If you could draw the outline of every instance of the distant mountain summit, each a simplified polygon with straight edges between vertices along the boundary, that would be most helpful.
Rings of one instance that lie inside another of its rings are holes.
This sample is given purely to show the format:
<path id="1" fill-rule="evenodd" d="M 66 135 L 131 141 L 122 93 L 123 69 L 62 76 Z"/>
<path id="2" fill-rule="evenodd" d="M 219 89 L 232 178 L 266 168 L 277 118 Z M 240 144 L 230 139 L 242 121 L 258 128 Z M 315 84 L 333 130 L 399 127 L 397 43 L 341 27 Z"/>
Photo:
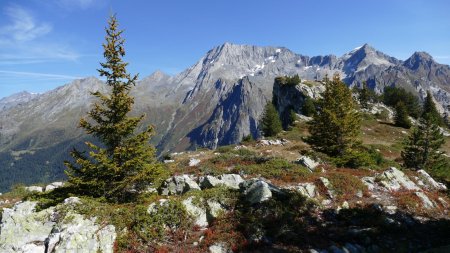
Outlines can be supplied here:
<path id="1" fill-rule="evenodd" d="M 5 110 L 28 102 L 37 96 L 38 96 L 38 94 L 25 91 L 20 92 L 7 97 L 0 99 L 0 108 L 1 110 Z"/>
<path id="2" fill-rule="evenodd" d="M 378 51 L 367 43 L 339 57 L 334 55 L 316 56 L 311 57 L 295 53 L 285 47 L 265 47 L 225 43 L 210 50 L 192 66 L 176 75 L 168 75 L 160 71 L 140 80 L 132 91 L 135 101 L 134 114 L 147 114 L 145 123 L 155 125 L 157 134 L 152 140 L 160 152 L 179 151 L 202 146 L 213 148 L 219 146 L 238 142 L 246 135 L 258 136 L 258 121 L 265 103 L 272 99 L 272 89 L 275 76 L 298 74 L 302 80 L 319 80 L 338 72 L 349 86 L 357 86 L 366 80 L 370 87 L 380 92 L 387 86 L 398 86 L 406 88 L 422 98 L 429 89 L 442 110 L 450 104 L 450 67 L 435 62 L 431 56 L 423 52 L 416 52 L 408 60 L 402 61 Z M 9 182 L 39 178 L 45 181 L 55 180 L 62 175 L 63 168 L 62 163 L 72 146 L 81 144 L 87 137 L 77 126 L 80 117 L 85 115 L 93 101 L 91 92 L 97 90 L 106 91 L 107 87 L 98 79 L 91 77 L 78 80 L 42 94 L 20 93 L 0 100 L 0 166 L 3 170 L 0 176 L 5 181 L 0 186 L 5 187 Z M 30 184 L 35 181 L 23 181 Z"/>

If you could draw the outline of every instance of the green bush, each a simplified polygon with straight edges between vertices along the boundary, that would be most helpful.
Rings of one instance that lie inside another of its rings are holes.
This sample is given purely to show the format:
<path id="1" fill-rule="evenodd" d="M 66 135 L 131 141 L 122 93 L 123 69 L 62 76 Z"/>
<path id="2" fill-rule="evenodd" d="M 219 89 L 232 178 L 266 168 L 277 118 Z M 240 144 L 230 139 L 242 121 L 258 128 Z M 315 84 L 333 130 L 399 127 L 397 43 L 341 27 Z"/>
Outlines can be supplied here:
<path id="1" fill-rule="evenodd" d="M 281 86 L 295 86 L 301 83 L 301 80 L 298 74 L 295 75 L 291 77 L 290 76 L 286 76 L 276 77 L 275 79 L 275 83 Z"/>
<path id="2" fill-rule="evenodd" d="M 373 158 L 368 152 L 359 150 L 349 150 L 342 156 L 333 158 L 335 164 L 339 167 L 358 168 L 366 166 L 369 166 L 374 164 L 374 160 Z"/>

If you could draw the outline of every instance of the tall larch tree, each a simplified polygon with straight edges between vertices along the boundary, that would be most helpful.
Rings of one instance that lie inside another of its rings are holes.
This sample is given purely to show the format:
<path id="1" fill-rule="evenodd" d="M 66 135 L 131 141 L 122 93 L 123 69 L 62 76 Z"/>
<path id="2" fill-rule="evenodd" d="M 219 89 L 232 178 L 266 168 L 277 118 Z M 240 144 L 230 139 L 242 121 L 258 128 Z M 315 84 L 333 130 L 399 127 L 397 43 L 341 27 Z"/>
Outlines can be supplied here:
<path id="1" fill-rule="evenodd" d="M 424 102 L 422 114 L 418 121 L 418 125 L 414 128 L 408 138 L 404 142 L 404 149 L 401 153 L 402 159 L 403 157 L 405 167 L 415 169 L 421 169 L 430 170 L 445 166 L 443 155 L 442 157 L 443 152 L 439 150 L 445 142 L 443 135 L 439 126 L 441 118 L 438 112 L 429 92 L 427 92 L 427 97 Z"/>
<path id="2" fill-rule="evenodd" d="M 93 106 L 87 117 L 80 120 L 79 126 L 85 129 L 87 133 L 93 135 L 100 141 L 102 145 L 96 145 L 91 142 L 86 142 L 89 152 L 81 152 L 75 149 L 70 153 L 76 162 L 65 162 L 67 168 L 66 173 L 71 184 L 77 193 L 95 197 L 101 197 L 114 202 L 125 202 L 142 190 L 158 180 L 164 172 L 163 167 L 155 158 L 155 148 L 148 143 L 154 131 L 151 126 L 138 133 L 137 129 L 144 116 L 132 117 L 129 114 L 134 103 L 134 98 L 129 94 L 137 79 L 137 75 L 131 76 L 126 69 L 128 64 L 121 59 L 125 56 L 124 41 L 122 37 L 123 30 L 119 30 L 116 16 L 111 16 L 106 29 L 106 41 L 103 45 L 105 62 L 100 64 L 99 74 L 106 79 L 106 84 L 109 88 L 109 94 L 97 92 L 91 93 L 99 100 Z"/>
<path id="3" fill-rule="evenodd" d="M 342 156 L 348 153 L 359 144 L 358 136 L 360 132 L 361 121 L 361 117 L 355 106 L 351 91 L 340 79 L 339 75 L 335 74 L 332 80 L 324 79 L 326 89 L 316 104 L 316 112 L 308 125 L 310 134 L 308 140 L 314 149 L 322 152 L 334 157 Z"/>

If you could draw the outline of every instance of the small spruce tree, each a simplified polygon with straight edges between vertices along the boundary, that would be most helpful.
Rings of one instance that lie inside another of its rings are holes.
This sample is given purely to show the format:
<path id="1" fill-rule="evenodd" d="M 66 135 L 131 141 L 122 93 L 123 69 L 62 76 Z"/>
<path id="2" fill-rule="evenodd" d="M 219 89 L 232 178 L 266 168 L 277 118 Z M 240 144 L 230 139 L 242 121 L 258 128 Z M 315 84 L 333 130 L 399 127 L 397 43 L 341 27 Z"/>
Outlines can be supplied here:
<path id="1" fill-rule="evenodd" d="M 119 202 L 127 201 L 131 197 L 149 185 L 156 182 L 164 173 L 163 166 L 156 160 L 154 147 L 149 144 L 149 140 L 153 133 L 153 127 L 147 127 L 143 132 L 137 132 L 137 126 L 145 116 L 132 117 L 128 116 L 134 102 L 134 98 L 129 95 L 130 89 L 134 86 L 138 75 L 131 76 L 126 70 L 127 63 L 122 60 L 125 53 L 122 35 L 123 31 L 118 29 L 118 23 L 116 17 L 112 16 L 109 21 L 109 25 L 106 29 L 106 41 L 103 45 L 106 63 L 100 63 L 102 68 L 98 70 L 101 76 L 105 77 L 110 90 L 108 94 L 97 92 L 91 93 L 99 100 L 88 113 L 90 119 L 82 118 L 80 122 L 80 127 L 84 128 L 88 134 L 93 134 L 103 145 L 97 146 L 90 142 L 85 142 L 90 150 L 87 154 L 74 149 L 71 154 L 76 163 L 65 162 L 67 168 L 66 173 L 70 182 L 77 194 L 104 198 L 110 201 Z"/>
<path id="2" fill-rule="evenodd" d="M 282 124 L 277 111 L 274 105 L 270 102 L 268 102 L 265 107 L 263 115 L 260 121 L 260 128 L 264 136 L 268 137 L 275 136 L 282 130 Z"/>
<path id="3" fill-rule="evenodd" d="M 445 140 L 438 124 L 441 120 L 434 103 L 431 98 L 431 94 L 429 92 L 427 98 L 425 101 L 422 115 L 419 119 L 418 125 L 413 129 L 409 137 L 404 142 L 404 149 L 401 154 L 402 158 L 403 158 L 405 167 L 409 168 L 418 169 L 433 170 L 445 165 L 442 151 L 439 150 L 445 142 Z"/>
<path id="4" fill-rule="evenodd" d="M 411 126 L 411 122 L 409 118 L 407 108 L 404 103 L 400 101 L 397 104 L 395 107 L 395 111 L 394 120 L 395 125 L 400 127 L 409 129 Z"/>
<path id="5" fill-rule="evenodd" d="M 361 121 L 361 117 L 355 106 L 351 91 L 340 79 L 339 75 L 336 74 L 331 81 L 324 78 L 326 89 L 322 95 L 322 98 L 317 101 L 317 110 L 309 124 L 309 128 L 310 136 L 308 140 L 315 149 L 334 157 L 342 156 L 351 153 L 352 149 L 356 148 L 359 144 L 358 136 L 360 132 Z"/>

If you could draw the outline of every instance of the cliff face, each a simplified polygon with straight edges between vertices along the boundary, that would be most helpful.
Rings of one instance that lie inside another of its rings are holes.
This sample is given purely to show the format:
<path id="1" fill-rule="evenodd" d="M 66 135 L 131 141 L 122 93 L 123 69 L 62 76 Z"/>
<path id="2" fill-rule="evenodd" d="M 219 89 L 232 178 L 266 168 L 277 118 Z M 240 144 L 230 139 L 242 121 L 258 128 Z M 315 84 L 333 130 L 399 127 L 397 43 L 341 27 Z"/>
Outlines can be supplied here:
<path id="1" fill-rule="evenodd" d="M 320 82 L 304 82 L 304 81 L 299 84 L 294 86 L 292 85 L 283 85 L 277 82 L 274 83 L 273 90 L 273 102 L 276 107 L 284 126 L 288 123 L 290 115 L 291 110 L 298 114 L 301 114 L 304 102 L 307 97 L 314 99 L 320 98 L 321 94 L 325 89 L 325 86 Z"/>
<path id="2" fill-rule="evenodd" d="M 262 90 L 254 83 L 250 79 L 245 77 L 233 86 L 229 92 L 220 99 L 211 116 L 206 122 L 189 133 L 188 136 L 196 145 L 213 148 L 217 148 L 218 146 L 231 144 L 239 142 L 244 136 L 251 135 L 255 138 L 259 137 L 258 126 L 258 121 L 263 111 L 263 106 L 267 103 L 267 99 Z"/>

